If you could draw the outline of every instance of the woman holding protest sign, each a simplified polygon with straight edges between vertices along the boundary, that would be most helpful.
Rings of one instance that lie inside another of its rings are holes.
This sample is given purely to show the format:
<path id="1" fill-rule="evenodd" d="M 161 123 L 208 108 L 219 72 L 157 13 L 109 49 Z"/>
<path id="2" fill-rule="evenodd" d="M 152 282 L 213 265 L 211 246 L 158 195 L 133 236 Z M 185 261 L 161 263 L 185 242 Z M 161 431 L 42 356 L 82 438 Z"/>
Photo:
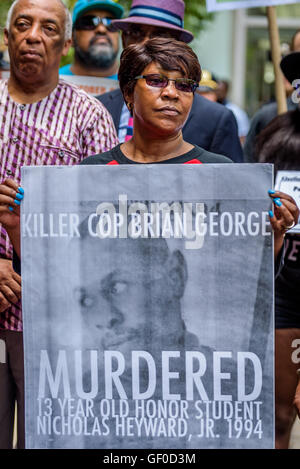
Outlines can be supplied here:
<path id="1" fill-rule="evenodd" d="M 201 77 L 201 69 L 197 57 L 189 46 L 184 43 L 164 38 L 155 38 L 141 44 L 133 44 L 123 51 L 121 59 L 119 74 L 120 87 L 133 119 L 133 138 L 108 152 L 85 159 L 82 164 L 105 164 L 109 165 L 154 163 L 159 164 L 187 164 L 228 163 L 232 161 L 223 156 L 210 153 L 203 149 L 184 141 L 182 134 L 182 129 L 188 117 L 193 101 L 194 94 Z M 7 230 L 18 256 L 20 256 L 19 207 L 23 194 L 14 181 L 5 181 L 0 187 L 0 221 Z M 283 245 L 285 232 L 297 221 L 299 212 L 293 198 L 284 193 L 271 191 L 269 195 L 274 203 L 274 207 L 270 214 L 270 222 L 274 231 L 275 247 L 276 258 Z"/>
<path id="2" fill-rule="evenodd" d="M 299 291 L 300 277 L 300 252 L 298 247 L 300 243 L 299 234 L 286 233 L 284 266 L 276 280 L 275 287 L 275 391 L 276 417 L 276 447 L 280 449 L 288 448 L 291 430 L 296 414 L 293 404 L 298 379 L 297 374 L 300 358 L 300 295 Z M 261 132 L 258 138 L 256 150 L 258 161 L 262 163 L 274 163 L 275 172 L 281 170 L 300 171 L 299 155 L 300 149 L 300 111 L 297 109 L 278 116 Z M 299 397 L 295 402 L 296 408 L 300 411 Z"/>

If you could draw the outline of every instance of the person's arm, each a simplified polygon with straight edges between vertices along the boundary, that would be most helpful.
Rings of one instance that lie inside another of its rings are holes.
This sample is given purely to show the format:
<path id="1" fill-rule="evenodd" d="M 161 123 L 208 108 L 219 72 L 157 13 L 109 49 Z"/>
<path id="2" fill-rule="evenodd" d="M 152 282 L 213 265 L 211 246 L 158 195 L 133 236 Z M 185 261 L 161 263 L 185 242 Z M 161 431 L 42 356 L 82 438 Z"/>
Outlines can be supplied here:
<path id="1" fill-rule="evenodd" d="M 7 233 L 20 256 L 20 226 L 19 228 L 20 214 L 19 205 L 23 197 L 22 189 L 19 189 L 18 185 L 12 180 L 7 180 L 2 184 L 0 186 L 0 222 L 7 232 Z M 21 278 L 18 271 L 14 270 L 11 260 L 0 256 L 0 312 L 4 311 L 12 305 L 17 303 L 21 297 Z"/>
<path id="2" fill-rule="evenodd" d="M 270 190 L 269 195 L 274 203 L 273 210 L 270 210 L 269 215 L 274 234 L 274 254 L 275 260 L 282 249 L 284 242 L 284 237 L 286 232 L 298 223 L 299 214 L 299 210 L 293 198 L 287 194 L 279 191 Z"/>
<path id="3" fill-rule="evenodd" d="M 15 271 L 12 265 L 12 261 L 10 259 L 0 258 L 0 313 L 8 309 L 12 304 L 16 304 L 20 300 L 21 296 L 21 278 L 17 271 Z"/>
<path id="4" fill-rule="evenodd" d="M 8 179 L 2 184 L 0 184 L 0 222 L 5 229 L 16 253 L 20 258 L 20 205 L 23 198 L 23 191 L 14 180 Z"/>
<path id="5" fill-rule="evenodd" d="M 300 420 L 300 367 L 297 371 L 298 379 L 298 383 L 295 394 L 294 401 L 294 405 L 296 409 L 299 418 Z"/>

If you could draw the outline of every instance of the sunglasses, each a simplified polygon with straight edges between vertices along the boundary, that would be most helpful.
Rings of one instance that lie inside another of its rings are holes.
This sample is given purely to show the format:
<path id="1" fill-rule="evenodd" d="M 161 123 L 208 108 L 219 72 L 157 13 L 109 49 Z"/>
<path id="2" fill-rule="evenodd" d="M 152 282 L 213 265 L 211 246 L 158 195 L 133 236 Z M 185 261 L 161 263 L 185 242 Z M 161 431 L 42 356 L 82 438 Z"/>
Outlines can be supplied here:
<path id="1" fill-rule="evenodd" d="M 92 30 L 96 29 L 99 25 L 100 23 L 106 27 L 110 26 L 113 19 L 109 18 L 104 18 L 97 16 L 89 15 L 85 15 L 87 16 L 80 17 L 76 22 L 74 26 L 75 30 Z"/>
<path id="2" fill-rule="evenodd" d="M 148 75 L 140 75 L 134 78 L 137 79 L 145 79 L 148 86 L 156 88 L 165 88 L 169 85 L 169 81 L 173 81 L 175 85 L 175 88 L 179 91 L 185 92 L 194 93 L 198 86 L 197 82 L 191 79 L 185 78 L 181 78 L 171 79 L 163 75 L 155 74 L 150 74 Z"/>

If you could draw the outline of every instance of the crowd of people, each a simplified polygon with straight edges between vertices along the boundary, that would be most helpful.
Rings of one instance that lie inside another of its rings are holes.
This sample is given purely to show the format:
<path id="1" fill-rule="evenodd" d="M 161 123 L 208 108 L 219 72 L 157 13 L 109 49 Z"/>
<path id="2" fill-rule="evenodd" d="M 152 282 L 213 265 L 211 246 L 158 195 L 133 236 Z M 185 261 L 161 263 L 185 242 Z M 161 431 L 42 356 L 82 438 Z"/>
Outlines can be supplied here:
<path id="1" fill-rule="evenodd" d="M 25 448 L 24 409 L 24 370 L 21 295 L 20 205 L 24 196 L 21 186 L 21 166 L 28 165 L 121 164 L 144 163 L 225 163 L 262 162 L 274 163 L 275 170 L 299 170 L 298 153 L 300 142 L 300 110 L 289 98 L 289 112 L 276 118 L 276 105 L 268 105 L 260 110 L 250 123 L 245 113 L 227 99 L 229 82 L 218 80 L 207 72 L 203 73 L 196 55 L 188 44 L 193 40 L 193 34 L 183 28 L 185 6 L 183 0 L 165 0 L 162 8 L 161 0 L 133 0 L 127 19 L 121 5 L 111 0 L 77 0 L 72 15 L 61 0 L 16 0 L 9 10 L 3 37 L 8 50 L 10 74 L 8 79 L 0 81 L 0 142 L 1 154 L 0 177 L 0 340 L 5 343 L 6 359 L 0 363 L 0 448 L 11 448 L 13 444 L 14 412 L 17 401 L 17 448 Z M 292 342 L 300 337 L 299 287 L 300 260 L 298 235 L 286 234 L 298 221 L 299 211 L 293 197 L 270 189 L 269 194 L 274 207 L 270 212 L 270 221 L 274 234 L 274 257 L 284 257 L 284 262 L 276 277 L 275 299 L 276 339 L 275 350 L 276 448 L 287 448 L 293 423 L 300 406 L 299 366 L 291 361 Z M 93 76 L 119 80 L 119 88 L 95 98 L 59 77 L 65 75 Z M 299 30 L 292 40 L 292 53 L 282 60 L 282 69 L 290 85 L 297 76 L 300 62 Z M 71 64 L 60 67 L 62 57 L 66 55 L 73 44 L 75 57 Z M 123 51 L 119 58 L 121 43 Z"/>

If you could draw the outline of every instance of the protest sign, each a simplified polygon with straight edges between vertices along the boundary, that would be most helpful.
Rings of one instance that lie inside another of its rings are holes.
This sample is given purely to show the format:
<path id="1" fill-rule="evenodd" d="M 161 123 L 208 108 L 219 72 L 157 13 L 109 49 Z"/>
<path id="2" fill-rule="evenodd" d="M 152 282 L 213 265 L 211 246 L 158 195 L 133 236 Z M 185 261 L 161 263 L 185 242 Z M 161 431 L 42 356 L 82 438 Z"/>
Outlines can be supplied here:
<path id="1" fill-rule="evenodd" d="M 230 10 L 234 9 L 245 8 L 250 8 L 266 6 L 273 6 L 287 4 L 297 3 L 297 0 L 228 0 L 206 0 L 207 9 L 209 12 L 214 11 Z"/>
<path id="2" fill-rule="evenodd" d="M 111 91 L 118 88 L 119 84 L 118 80 L 108 79 L 110 78 L 98 77 L 85 76 L 73 75 L 60 75 L 60 78 L 68 82 L 77 86 L 85 91 L 90 94 L 96 96 L 103 94 L 103 93 Z"/>
<path id="3" fill-rule="evenodd" d="M 271 205 L 267 192 L 272 182 L 272 165 L 161 165 L 46 167 L 22 167 L 22 185 L 25 190 L 22 212 L 22 292 L 24 327 L 26 388 L 26 448 L 273 448 L 273 247 L 268 211 Z"/>
<path id="4" fill-rule="evenodd" d="M 114 80 L 106 78 L 98 77 L 85 76 L 73 75 L 60 75 L 60 79 L 62 79 L 72 84 L 77 86 L 92 95 L 97 96 L 109 91 L 111 91 L 118 88 L 119 86 L 118 80 Z M 10 74 L 8 71 L 0 71 L 0 79 L 8 79 Z"/>
<path id="5" fill-rule="evenodd" d="M 276 175 L 275 188 L 279 191 L 284 192 L 290 195 L 295 201 L 299 208 L 300 206 L 300 171 L 278 171 Z M 289 232 L 300 233 L 300 225 L 299 221 Z"/>

